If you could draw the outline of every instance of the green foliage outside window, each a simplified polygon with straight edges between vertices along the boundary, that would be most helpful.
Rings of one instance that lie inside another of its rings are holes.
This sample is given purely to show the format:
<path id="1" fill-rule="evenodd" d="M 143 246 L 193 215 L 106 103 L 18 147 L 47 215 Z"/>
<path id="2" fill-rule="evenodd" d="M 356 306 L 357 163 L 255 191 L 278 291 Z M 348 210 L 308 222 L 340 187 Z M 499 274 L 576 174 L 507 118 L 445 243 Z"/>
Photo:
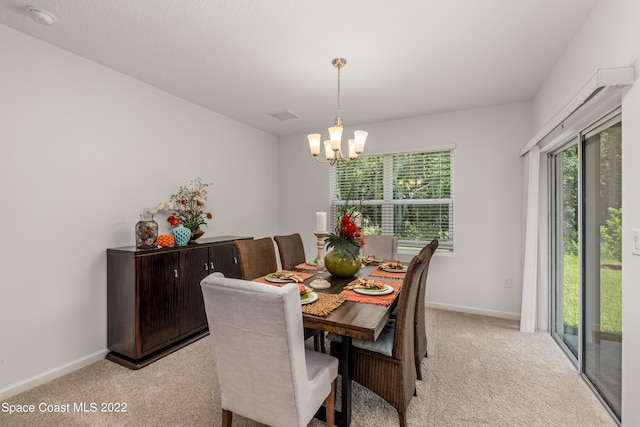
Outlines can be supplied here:
<path id="1" fill-rule="evenodd" d="M 452 249 L 453 233 L 452 172 L 452 150 L 430 152 L 361 157 L 355 162 L 338 164 L 335 171 L 336 175 L 332 190 L 332 203 L 334 210 L 343 203 L 355 174 L 361 173 L 360 183 L 351 196 L 353 201 L 359 200 L 363 216 L 362 221 L 362 229 L 365 235 L 382 234 L 393 234 L 397 236 L 401 246 L 420 248 L 434 238 L 441 240 L 441 247 Z"/>

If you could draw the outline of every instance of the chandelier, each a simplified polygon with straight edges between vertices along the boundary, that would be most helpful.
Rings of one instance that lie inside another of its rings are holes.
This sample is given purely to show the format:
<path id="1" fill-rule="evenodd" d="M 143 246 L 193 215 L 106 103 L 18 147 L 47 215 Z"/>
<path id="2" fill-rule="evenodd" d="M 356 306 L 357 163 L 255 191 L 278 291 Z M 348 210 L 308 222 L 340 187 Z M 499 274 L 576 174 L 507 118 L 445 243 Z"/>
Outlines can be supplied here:
<path id="1" fill-rule="evenodd" d="M 328 128 L 329 134 L 329 139 L 323 141 L 326 160 L 320 160 L 318 157 L 320 153 L 320 148 L 321 134 L 315 133 L 307 136 L 309 142 L 310 152 L 318 162 L 334 164 L 338 161 L 343 161 L 354 160 L 363 152 L 368 132 L 361 130 L 354 131 L 354 138 L 348 140 L 348 158 L 342 155 L 342 142 L 343 120 L 341 116 L 340 93 L 340 69 L 346 65 L 346 59 L 342 58 L 336 58 L 332 60 L 332 64 L 337 70 L 338 79 L 337 90 L 337 112 L 333 127 Z"/>

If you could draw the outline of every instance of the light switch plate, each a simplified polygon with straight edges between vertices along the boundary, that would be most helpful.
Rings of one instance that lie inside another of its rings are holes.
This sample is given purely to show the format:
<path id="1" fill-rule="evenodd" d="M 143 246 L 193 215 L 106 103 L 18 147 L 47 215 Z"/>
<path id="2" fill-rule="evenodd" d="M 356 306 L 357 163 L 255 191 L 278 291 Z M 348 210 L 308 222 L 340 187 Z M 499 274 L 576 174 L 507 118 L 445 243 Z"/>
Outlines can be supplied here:
<path id="1" fill-rule="evenodd" d="M 640 255 L 640 229 L 632 229 L 633 241 L 633 246 L 632 253 L 635 255 Z"/>

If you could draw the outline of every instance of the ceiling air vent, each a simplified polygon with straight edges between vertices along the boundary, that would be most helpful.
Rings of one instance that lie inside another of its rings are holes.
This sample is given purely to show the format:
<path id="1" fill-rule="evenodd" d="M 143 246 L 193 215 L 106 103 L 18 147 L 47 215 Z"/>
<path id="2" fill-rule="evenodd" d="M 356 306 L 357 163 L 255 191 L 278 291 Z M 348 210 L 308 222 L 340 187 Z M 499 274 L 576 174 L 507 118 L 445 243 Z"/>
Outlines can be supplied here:
<path id="1" fill-rule="evenodd" d="M 275 118 L 280 121 L 283 121 L 295 119 L 299 118 L 299 116 L 293 112 L 288 110 L 283 111 L 267 113 L 269 115 Z"/>

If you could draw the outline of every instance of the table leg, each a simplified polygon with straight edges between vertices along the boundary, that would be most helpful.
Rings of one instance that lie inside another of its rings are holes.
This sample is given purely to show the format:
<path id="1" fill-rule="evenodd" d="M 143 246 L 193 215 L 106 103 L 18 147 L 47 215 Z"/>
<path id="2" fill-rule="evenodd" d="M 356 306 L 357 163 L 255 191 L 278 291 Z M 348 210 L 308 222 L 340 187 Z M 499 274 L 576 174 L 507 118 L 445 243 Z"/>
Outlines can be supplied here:
<path id="1" fill-rule="evenodd" d="M 341 336 L 342 343 L 341 348 L 340 362 L 341 384 L 341 425 L 345 426 L 349 426 L 351 421 L 352 403 L 352 391 L 351 368 L 351 349 L 352 337 Z"/>

